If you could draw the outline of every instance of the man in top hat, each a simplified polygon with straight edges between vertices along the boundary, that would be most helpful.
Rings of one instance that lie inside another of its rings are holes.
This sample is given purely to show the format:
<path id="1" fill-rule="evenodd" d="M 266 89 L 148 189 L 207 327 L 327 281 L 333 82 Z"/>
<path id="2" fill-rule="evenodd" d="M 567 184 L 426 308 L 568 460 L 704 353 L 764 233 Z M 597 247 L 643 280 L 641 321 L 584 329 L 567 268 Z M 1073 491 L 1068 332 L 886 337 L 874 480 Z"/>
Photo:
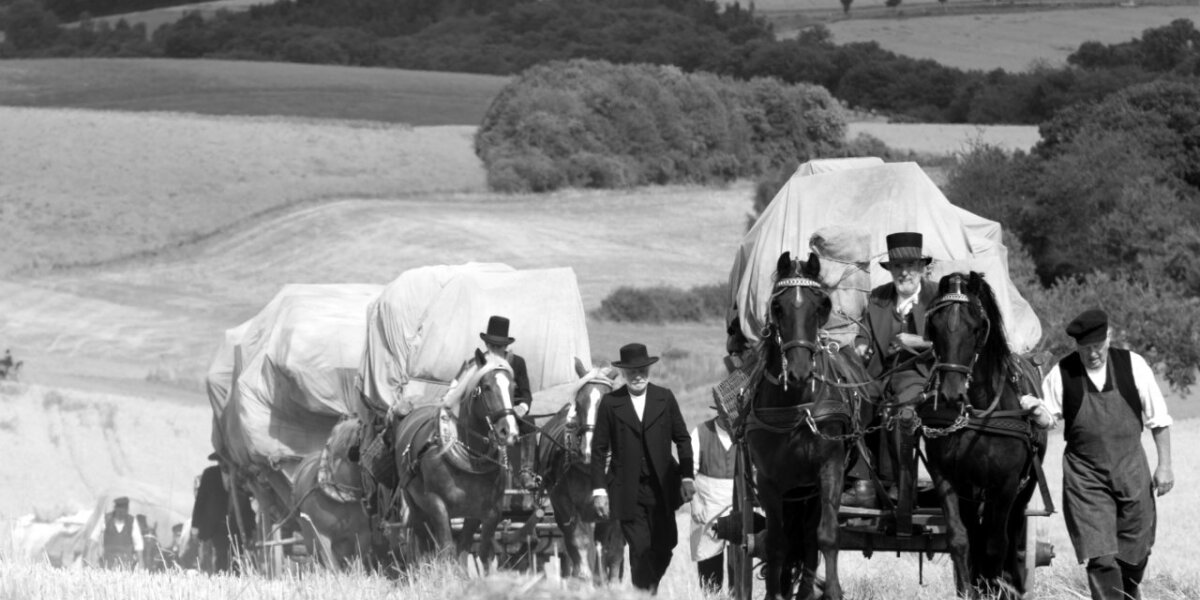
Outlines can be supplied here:
<path id="1" fill-rule="evenodd" d="M 516 340 L 509 333 L 510 320 L 502 316 L 490 316 L 485 332 L 479 334 L 485 345 L 485 353 L 504 358 L 512 368 L 515 387 L 512 403 L 519 425 L 520 442 L 516 448 L 519 467 L 517 484 L 527 489 L 536 489 L 538 485 L 535 465 L 537 441 L 533 424 L 524 420 L 530 409 L 532 398 L 526 363 L 523 357 L 512 352 L 507 348 Z M 457 387 L 466 371 L 470 369 L 474 363 L 474 357 L 465 360 L 449 389 Z"/>
<path id="2" fill-rule="evenodd" d="M 691 439 L 672 391 L 649 383 L 650 366 L 659 358 L 649 356 L 645 344 L 632 343 L 620 348 L 620 360 L 612 364 L 620 370 L 626 385 L 604 396 L 598 408 L 592 450 L 597 459 L 592 461 L 593 502 L 598 518 L 618 521 L 629 548 L 632 584 L 637 588 L 656 593 L 660 581 L 670 563 L 673 549 L 677 543 L 677 528 L 673 512 L 695 495 Z M 672 443 L 679 458 L 678 464 L 671 456 Z"/>
<path id="3" fill-rule="evenodd" d="M 103 529 L 97 529 L 93 534 L 92 541 L 102 543 L 101 567 L 111 569 L 133 569 L 138 563 L 137 557 L 141 555 L 144 547 L 144 542 L 141 530 L 137 521 L 129 512 L 129 497 L 119 497 L 114 500 L 113 510 L 105 515 Z"/>
<path id="4" fill-rule="evenodd" d="M 891 274 L 892 282 L 874 288 L 869 297 L 861 328 L 855 340 L 856 349 L 866 362 L 870 376 L 878 381 L 886 373 L 891 372 L 881 383 L 883 396 L 902 407 L 911 407 L 922 390 L 933 362 L 931 357 L 917 358 L 933 344 L 925 338 L 925 313 L 936 298 L 936 286 L 926 275 L 932 259 L 923 252 L 923 235 L 915 232 L 901 232 L 887 235 L 888 259 L 880 263 Z M 865 465 L 861 460 L 849 476 L 854 480 L 853 491 L 843 497 L 843 504 L 873 507 L 876 501 Z M 884 481 L 893 481 L 895 476 L 890 447 L 877 438 L 868 443 L 879 455 L 879 474 Z"/>
<path id="5" fill-rule="evenodd" d="M 1063 494 L 1064 516 L 1078 561 L 1085 563 L 1093 599 L 1136 599 L 1155 536 L 1156 517 L 1155 496 L 1168 493 L 1174 484 L 1171 462 L 1169 427 L 1172 421 L 1152 370 L 1143 357 L 1131 351 L 1110 347 L 1108 315 L 1101 309 L 1090 309 L 1077 316 L 1065 330 L 1076 342 L 1076 351 L 1061 360 L 1043 380 L 1044 403 L 1052 415 L 1064 422 Z M 1159 463 L 1152 475 L 1140 440 L 1143 427 L 1150 427 Z"/>

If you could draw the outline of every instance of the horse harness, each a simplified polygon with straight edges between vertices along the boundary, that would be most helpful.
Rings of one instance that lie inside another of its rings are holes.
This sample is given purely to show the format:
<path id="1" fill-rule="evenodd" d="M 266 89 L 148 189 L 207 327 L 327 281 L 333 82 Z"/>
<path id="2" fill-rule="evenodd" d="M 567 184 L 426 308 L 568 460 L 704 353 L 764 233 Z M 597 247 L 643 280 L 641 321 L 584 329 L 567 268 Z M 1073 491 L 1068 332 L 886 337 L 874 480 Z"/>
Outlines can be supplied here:
<path id="1" fill-rule="evenodd" d="M 485 417 L 489 427 L 488 435 L 484 436 L 467 429 L 463 430 L 465 434 L 483 440 L 494 449 L 495 455 L 473 451 L 458 435 L 459 418 L 443 407 L 438 407 L 433 420 L 413 426 L 418 428 L 398 461 L 403 466 L 399 488 L 405 487 L 418 473 L 421 460 L 430 452 L 435 450 L 457 469 L 468 473 L 482 475 L 509 468 L 506 444 L 498 443 L 495 434 L 495 425 L 498 420 L 515 415 L 513 408 L 508 407 L 494 411 Z M 419 432 L 431 425 L 433 430 L 422 443 L 418 443 Z M 483 391 L 477 386 L 466 401 L 473 402 Z"/>
<path id="2" fill-rule="evenodd" d="M 826 388 L 841 391 L 838 396 L 827 395 L 818 399 L 793 406 L 775 407 L 760 407 L 752 401 L 740 427 L 735 423 L 735 430 L 740 429 L 742 435 L 750 431 L 763 430 L 779 434 L 790 433 L 806 424 L 814 435 L 829 441 L 845 441 L 858 439 L 867 433 L 859 420 L 856 408 L 863 397 L 859 389 L 870 384 L 844 381 L 846 377 L 835 365 L 835 357 L 841 347 L 835 342 L 796 340 L 783 341 L 780 328 L 769 320 L 763 332 L 763 339 L 773 338 L 781 352 L 780 376 L 774 376 L 765 368 L 755 369 L 745 389 L 755 389 L 760 378 L 764 378 L 773 385 L 788 390 L 787 374 L 788 370 L 787 350 L 798 347 L 809 350 L 813 367 L 806 382 L 816 392 L 818 383 L 825 384 Z M 805 277 L 789 277 L 777 281 L 771 300 L 793 288 L 808 288 L 824 292 L 824 286 L 818 281 Z M 849 426 L 850 433 L 838 435 L 825 434 L 818 428 L 821 423 L 836 421 Z M 765 348 L 761 344 L 755 352 L 760 355 L 757 364 L 765 364 Z M 843 397 L 848 389 L 850 398 Z"/>

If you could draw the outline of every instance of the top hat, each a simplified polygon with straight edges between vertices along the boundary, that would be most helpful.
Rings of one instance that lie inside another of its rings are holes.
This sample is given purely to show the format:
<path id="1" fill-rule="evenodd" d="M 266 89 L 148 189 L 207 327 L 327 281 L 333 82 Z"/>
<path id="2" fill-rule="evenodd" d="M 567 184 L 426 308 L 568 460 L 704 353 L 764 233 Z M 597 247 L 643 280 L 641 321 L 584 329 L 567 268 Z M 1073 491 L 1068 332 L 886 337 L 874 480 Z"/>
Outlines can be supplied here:
<path id="1" fill-rule="evenodd" d="M 651 365 L 658 361 L 660 357 L 653 357 L 649 356 L 645 345 L 638 343 L 631 343 L 624 346 L 620 349 L 620 360 L 612 363 L 615 367 L 626 369 L 635 369 Z"/>
<path id="2" fill-rule="evenodd" d="M 1104 341 L 1108 334 L 1108 315 L 1102 309 L 1095 308 L 1084 311 L 1069 323 L 1065 332 L 1074 339 L 1078 345 L 1094 344 Z"/>
<path id="3" fill-rule="evenodd" d="M 503 346 L 511 344 L 516 340 L 508 335 L 509 329 L 509 319 L 501 316 L 491 316 L 489 319 L 486 332 L 480 334 L 481 339 L 487 343 L 494 345 Z"/>
<path id="4" fill-rule="evenodd" d="M 911 261 L 922 261 L 926 266 L 932 262 L 932 258 L 923 254 L 923 234 L 914 232 L 900 232 L 886 236 L 886 243 L 888 250 L 888 261 L 881 261 L 881 265 L 886 269 L 890 268 L 892 262 Z"/>
<path id="5" fill-rule="evenodd" d="M 114 507 L 123 507 L 127 508 L 129 505 L 129 497 L 119 497 L 114 500 Z"/>

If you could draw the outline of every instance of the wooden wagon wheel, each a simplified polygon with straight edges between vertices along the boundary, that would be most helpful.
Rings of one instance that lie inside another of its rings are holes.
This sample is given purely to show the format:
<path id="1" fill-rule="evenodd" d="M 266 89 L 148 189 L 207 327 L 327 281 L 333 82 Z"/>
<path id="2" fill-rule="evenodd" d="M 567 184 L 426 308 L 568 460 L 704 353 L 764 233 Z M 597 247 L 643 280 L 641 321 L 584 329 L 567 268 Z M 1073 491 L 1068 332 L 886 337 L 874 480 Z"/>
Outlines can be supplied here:
<path id="1" fill-rule="evenodd" d="M 752 470 L 748 450 L 744 440 L 740 438 L 737 442 L 739 451 L 735 462 L 733 512 L 741 515 L 741 543 L 728 543 L 727 549 L 733 562 L 730 590 L 734 600 L 751 600 L 753 593 L 753 555 L 754 549 L 753 504 L 751 496 L 751 478 Z"/>

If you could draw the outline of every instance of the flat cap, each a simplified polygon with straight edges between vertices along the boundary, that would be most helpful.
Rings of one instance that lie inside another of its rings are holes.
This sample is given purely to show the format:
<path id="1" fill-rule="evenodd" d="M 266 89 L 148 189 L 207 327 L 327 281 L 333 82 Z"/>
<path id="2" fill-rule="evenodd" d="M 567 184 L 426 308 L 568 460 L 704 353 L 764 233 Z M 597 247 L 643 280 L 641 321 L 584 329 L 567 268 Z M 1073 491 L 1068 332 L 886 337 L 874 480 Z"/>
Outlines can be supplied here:
<path id="1" fill-rule="evenodd" d="M 1100 308 L 1093 308 L 1083 312 L 1068 324 L 1065 332 L 1079 344 L 1084 345 L 1098 343 L 1106 339 L 1108 332 L 1108 314 Z"/>

